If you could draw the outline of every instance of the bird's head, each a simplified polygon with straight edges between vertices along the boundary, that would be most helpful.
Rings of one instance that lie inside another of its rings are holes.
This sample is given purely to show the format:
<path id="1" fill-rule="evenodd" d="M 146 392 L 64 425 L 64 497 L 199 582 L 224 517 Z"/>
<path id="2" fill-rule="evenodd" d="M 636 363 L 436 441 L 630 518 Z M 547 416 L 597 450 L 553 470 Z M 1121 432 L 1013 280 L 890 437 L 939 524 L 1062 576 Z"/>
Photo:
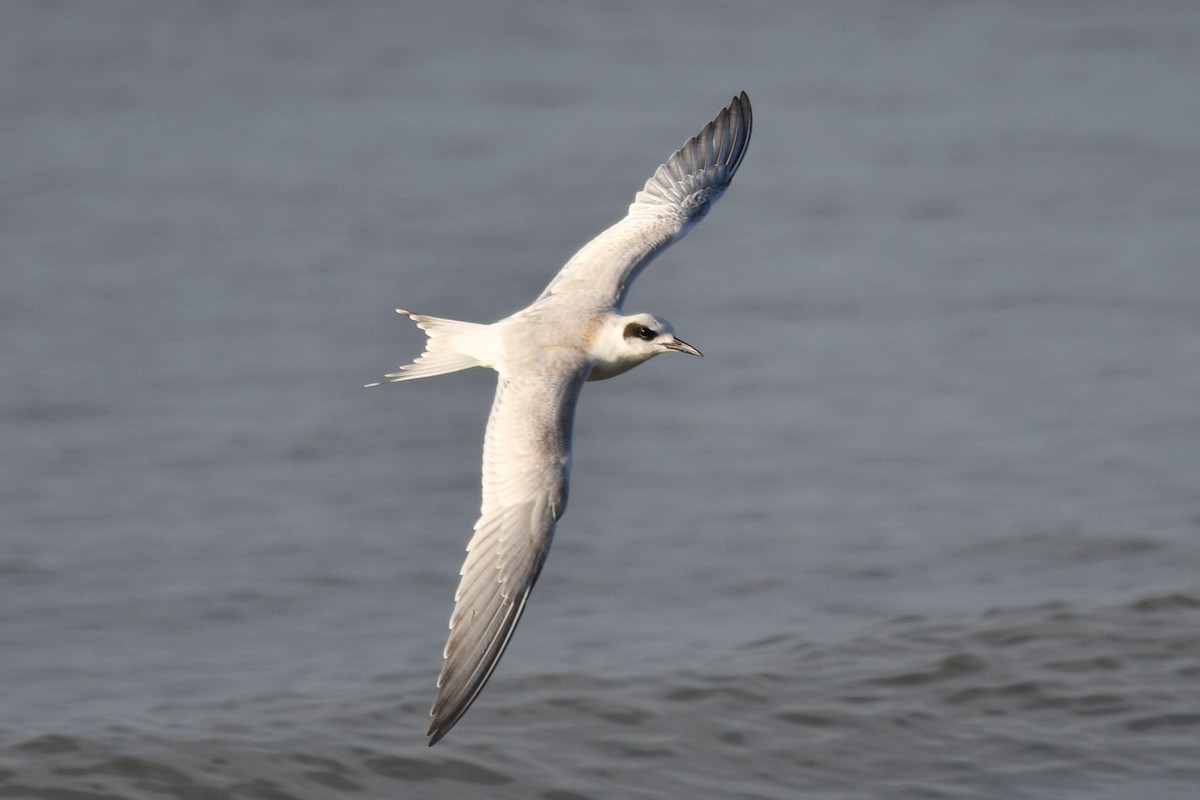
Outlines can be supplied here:
<path id="1" fill-rule="evenodd" d="M 650 314 L 643 313 L 626 316 L 615 316 L 609 319 L 599 333 L 594 354 L 596 358 L 589 380 L 605 379 L 622 373 L 661 353 L 675 351 L 697 356 L 702 355 L 696 348 L 676 337 L 672 325 L 666 320 Z"/>

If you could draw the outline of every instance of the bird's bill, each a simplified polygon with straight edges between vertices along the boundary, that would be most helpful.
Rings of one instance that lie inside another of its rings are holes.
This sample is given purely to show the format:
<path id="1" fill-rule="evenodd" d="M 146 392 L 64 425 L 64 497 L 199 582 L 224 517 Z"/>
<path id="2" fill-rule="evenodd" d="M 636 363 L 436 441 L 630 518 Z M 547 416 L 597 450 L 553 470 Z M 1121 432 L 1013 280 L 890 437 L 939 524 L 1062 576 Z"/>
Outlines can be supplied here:
<path id="1" fill-rule="evenodd" d="M 663 345 L 668 349 L 696 356 L 702 356 L 701 352 L 691 345 L 675 337 L 674 340 Z"/>

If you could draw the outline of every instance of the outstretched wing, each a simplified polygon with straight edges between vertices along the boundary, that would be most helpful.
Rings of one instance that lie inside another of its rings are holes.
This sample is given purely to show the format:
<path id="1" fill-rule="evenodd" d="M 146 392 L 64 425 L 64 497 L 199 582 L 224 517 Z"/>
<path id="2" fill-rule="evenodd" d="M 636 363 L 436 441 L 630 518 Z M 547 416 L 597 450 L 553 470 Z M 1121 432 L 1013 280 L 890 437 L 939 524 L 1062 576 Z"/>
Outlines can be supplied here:
<path id="1" fill-rule="evenodd" d="M 588 373 L 585 366 L 552 374 L 500 375 L 484 443 L 482 508 L 461 573 L 437 696 L 431 711 L 430 746 L 440 740 L 463 715 L 485 685 L 506 648 L 548 552 L 556 523 L 567 503 L 571 435 L 577 398 Z"/>
<path id="2" fill-rule="evenodd" d="M 724 193 L 744 157 L 751 132 L 752 117 L 749 97 L 743 92 L 697 135 L 689 140 L 660 167 L 637 195 L 625 218 L 597 236 L 572 257 L 549 284 L 539 299 L 568 292 L 595 294 L 598 304 L 621 307 L 630 284 L 647 264 L 662 250 L 681 237 L 706 214 L 711 205 Z"/>

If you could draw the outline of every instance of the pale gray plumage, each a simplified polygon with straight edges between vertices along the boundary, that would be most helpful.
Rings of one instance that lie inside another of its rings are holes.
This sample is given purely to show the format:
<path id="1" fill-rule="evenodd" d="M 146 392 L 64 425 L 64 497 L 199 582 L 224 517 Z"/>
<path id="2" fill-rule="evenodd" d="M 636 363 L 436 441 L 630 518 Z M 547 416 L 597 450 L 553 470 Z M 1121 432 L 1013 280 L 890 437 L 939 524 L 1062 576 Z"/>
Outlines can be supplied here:
<path id="1" fill-rule="evenodd" d="M 413 319 L 429 336 L 424 354 L 385 379 L 394 383 L 483 365 L 499 372 L 498 387 L 486 429 L 483 458 L 481 513 L 463 566 L 429 730 L 430 746 L 440 740 L 467 710 L 487 682 L 509 641 L 548 552 L 556 523 L 566 507 L 574 410 L 583 382 L 615 376 L 669 349 L 700 356 L 699 351 L 676 338 L 668 321 L 646 314 L 623 316 L 620 312 L 630 284 L 657 253 L 684 235 L 725 191 L 745 154 L 751 131 L 751 104 L 744 91 L 695 137 L 669 158 L 638 193 L 626 216 L 584 246 L 561 270 L 532 305 L 490 326 L 399 312 Z"/>
<path id="2" fill-rule="evenodd" d="M 747 93 L 743 92 L 696 136 L 690 139 L 659 168 L 636 196 L 625 217 L 589 242 L 570 259 L 550 283 L 539 298 L 570 291 L 594 296 L 607 305 L 621 309 L 630 284 L 659 252 L 686 234 L 724 193 L 745 154 L 751 130 L 751 109 Z"/>

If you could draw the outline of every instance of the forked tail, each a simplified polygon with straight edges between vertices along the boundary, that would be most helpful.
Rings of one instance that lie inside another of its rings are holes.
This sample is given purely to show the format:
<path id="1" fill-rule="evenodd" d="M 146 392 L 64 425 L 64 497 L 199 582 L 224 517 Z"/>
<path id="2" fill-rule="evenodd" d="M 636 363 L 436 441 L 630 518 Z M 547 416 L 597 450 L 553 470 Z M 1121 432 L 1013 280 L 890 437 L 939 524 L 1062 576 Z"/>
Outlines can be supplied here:
<path id="1" fill-rule="evenodd" d="M 397 313 L 410 318 L 426 333 L 428 338 L 423 353 L 411 363 L 401 367 L 396 372 L 385 375 L 384 380 L 371 383 L 365 386 L 377 386 L 385 382 L 397 382 L 434 376 L 458 371 L 477 366 L 487 366 L 477 354 L 486 351 L 488 325 L 451 320 L 416 314 L 402 309 L 396 309 Z"/>

